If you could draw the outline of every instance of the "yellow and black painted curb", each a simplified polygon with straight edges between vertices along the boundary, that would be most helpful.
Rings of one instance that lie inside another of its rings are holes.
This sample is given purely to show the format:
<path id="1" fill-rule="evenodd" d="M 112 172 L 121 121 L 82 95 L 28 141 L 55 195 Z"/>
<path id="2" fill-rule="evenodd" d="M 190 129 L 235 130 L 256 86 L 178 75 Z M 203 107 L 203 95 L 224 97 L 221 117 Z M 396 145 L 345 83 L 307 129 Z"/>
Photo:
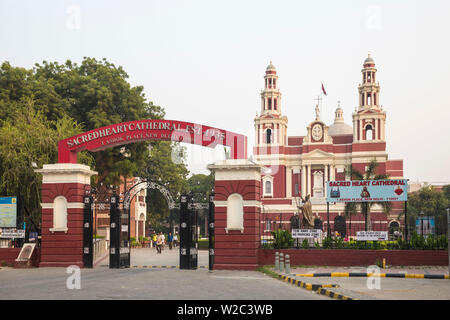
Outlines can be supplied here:
<path id="1" fill-rule="evenodd" d="M 295 274 L 295 276 L 302 277 L 372 277 L 393 278 L 402 278 L 425 279 L 449 279 L 449 275 L 427 274 L 419 274 L 397 273 L 360 273 L 333 272 L 329 273 L 315 273 L 299 274 Z"/>
<path id="2" fill-rule="evenodd" d="M 316 292 L 318 294 L 325 295 L 331 298 L 341 300 L 357 300 L 350 297 L 341 295 L 331 291 L 323 288 L 319 288 Z"/>
<path id="3" fill-rule="evenodd" d="M 329 290 L 323 288 L 335 288 L 339 287 L 339 285 L 331 284 L 316 284 L 306 283 L 302 281 L 294 279 L 284 275 L 278 275 L 279 279 L 305 289 L 316 292 L 318 294 L 326 295 L 327 296 L 331 298 L 342 300 L 354 300 L 354 299 L 350 297 L 337 294 Z"/>

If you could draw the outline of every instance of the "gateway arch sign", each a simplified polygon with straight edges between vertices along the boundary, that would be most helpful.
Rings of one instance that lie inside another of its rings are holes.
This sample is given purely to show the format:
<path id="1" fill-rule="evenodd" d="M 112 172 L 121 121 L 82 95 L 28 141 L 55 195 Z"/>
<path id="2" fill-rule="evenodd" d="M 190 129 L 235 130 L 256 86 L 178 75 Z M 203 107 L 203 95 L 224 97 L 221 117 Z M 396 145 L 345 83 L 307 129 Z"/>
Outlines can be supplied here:
<path id="1" fill-rule="evenodd" d="M 85 150 L 94 152 L 121 145 L 148 140 L 157 140 L 181 142 L 195 144 L 207 147 L 214 148 L 218 145 L 230 146 L 231 150 L 230 154 L 232 159 L 247 159 L 247 137 L 243 135 L 228 131 L 212 127 L 187 122 L 171 120 L 147 119 L 125 122 L 111 125 L 92 130 L 60 141 L 58 145 L 58 163 L 77 163 L 77 152 Z"/>

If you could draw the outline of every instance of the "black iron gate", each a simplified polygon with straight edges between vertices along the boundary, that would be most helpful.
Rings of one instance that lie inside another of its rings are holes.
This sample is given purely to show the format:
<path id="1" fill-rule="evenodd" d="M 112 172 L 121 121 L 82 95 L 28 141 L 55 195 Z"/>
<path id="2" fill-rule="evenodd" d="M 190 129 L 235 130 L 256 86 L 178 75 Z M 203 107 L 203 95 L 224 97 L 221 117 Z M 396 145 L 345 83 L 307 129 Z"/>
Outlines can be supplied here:
<path id="1" fill-rule="evenodd" d="M 129 209 L 124 209 L 120 207 L 119 198 L 115 193 L 110 200 L 110 259 L 109 268 L 130 268 L 130 218 Z"/>
<path id="2" fill-rule="evenodd" d="M 83 200 L 84 200 L 83 228 L 83 264 L 85 268 L 93 268 L 93 197 L 90 195 L 85 195 Z"/>
<path id="3" fill-rule="evenodd" d="M 197 215 L 197 211 L 189 208 L 191 197 L 187 195 L 182 195 L 180 201 L 180 269 L 197 269 L 198 263 L 198 250 Z"/>

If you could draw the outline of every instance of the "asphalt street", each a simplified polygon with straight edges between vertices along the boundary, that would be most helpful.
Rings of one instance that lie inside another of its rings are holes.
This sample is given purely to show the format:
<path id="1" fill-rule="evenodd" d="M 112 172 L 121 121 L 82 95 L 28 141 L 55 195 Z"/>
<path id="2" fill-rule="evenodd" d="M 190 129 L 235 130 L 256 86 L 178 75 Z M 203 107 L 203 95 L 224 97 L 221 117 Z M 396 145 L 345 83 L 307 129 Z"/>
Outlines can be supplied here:
<path id="1" fill-rule="evenodd" d="M 88 300 L 103 299 L 140 299 L 163 300 L 169 299 L 180 300 L 311 300 L 328 300 L 328 298 L 274 279 L 259 272 L 247 271 L 230 271 L 220 270 L 210 273 L 207 269 L 189 270 L 150 268 L 108 269 L 106 259 L 94 269 L 80 269 L 80 289 L 68 289 L 67 283 L 72 274 L 66 273 L 66 268 L 47 268 L 25 269 L 0 268 L 0 299 L 84 299 Z M 178 250 L 165 250 L 160 256 L 152 249 L 134 249 L 132 253 L 132 264 L 144 266 L 178 265 Z M 207 265 L 208 257 L 208 251 L 201 251 L 199 257 L 199 265 Z"/>

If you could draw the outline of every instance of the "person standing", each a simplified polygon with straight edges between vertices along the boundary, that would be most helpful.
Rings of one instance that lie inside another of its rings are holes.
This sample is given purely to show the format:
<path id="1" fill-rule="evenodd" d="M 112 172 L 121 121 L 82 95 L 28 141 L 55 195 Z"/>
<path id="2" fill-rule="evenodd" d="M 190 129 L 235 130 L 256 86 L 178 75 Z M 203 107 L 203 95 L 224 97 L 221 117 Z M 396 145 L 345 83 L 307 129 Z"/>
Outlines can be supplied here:
<path id="1" fill-rule="evenodd" d="M 169 249 L 172 250 L 173 236 L 171 232 L 169 232 L 168 237 L 168 239 Z"/>

